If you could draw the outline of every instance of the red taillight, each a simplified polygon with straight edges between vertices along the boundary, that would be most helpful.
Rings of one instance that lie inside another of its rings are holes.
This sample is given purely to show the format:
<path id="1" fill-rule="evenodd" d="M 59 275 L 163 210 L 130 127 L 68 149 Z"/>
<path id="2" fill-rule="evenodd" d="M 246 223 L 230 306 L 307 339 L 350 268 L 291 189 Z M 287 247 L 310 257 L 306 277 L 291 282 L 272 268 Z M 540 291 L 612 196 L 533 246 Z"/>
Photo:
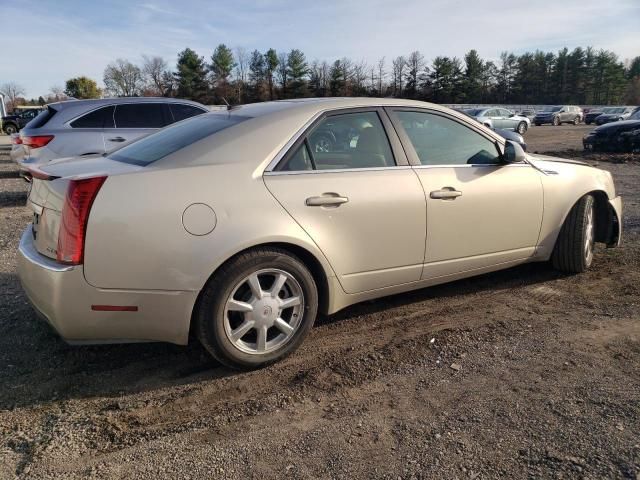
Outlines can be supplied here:
<path id="1" fill-rule="evenodd" d="M 22 144 L 31 148 L 39 148 L 44 146 L 48 144 L 54 137 L 53 135 L 43 135 L 39 136 L 26 136 L 21 138 Z"/>
<path id="2" fill-rule="evenodd" d="M 57 260 L 62 263 L 77 265 L 82 264 L 87 223 L 91 208 L 96 196 L 107 177 L 101 176 L 90 178 L 70 181 L 62 212 L 61 224 L 58 237 Z"/>
<path id="3" fill-rule="evenodd" d="M 17 135 L 13 135 L 11 138 L 11 143 L 15 145 L 23 144 L 22 143 L 22 139 Z"/>

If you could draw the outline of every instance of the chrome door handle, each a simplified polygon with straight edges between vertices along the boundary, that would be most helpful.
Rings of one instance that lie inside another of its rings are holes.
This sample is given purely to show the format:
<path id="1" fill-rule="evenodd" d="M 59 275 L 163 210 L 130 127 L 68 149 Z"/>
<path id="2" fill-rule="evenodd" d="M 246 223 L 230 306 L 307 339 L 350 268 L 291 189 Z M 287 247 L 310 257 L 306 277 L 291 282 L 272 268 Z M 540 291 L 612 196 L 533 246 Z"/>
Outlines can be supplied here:
<path id="1" fill-rule="evenodd" d="M 110 141 L 117 142 L 125 142 L 126 140 L 125 138 L 121 137 L 113 137 L 115 138 L 111 138 L 107 139 Z"/>
<path id="2" fill-rule="evenodd" d="M 305 200 L 305 206 L 332 206 L 336 207 L 349 201 L 348 197 L 341 196 L 336 193 L 330 192 L 328 193 L 324 193 L 323 195 L 310 197 Z"/>
<path id="3" fill-rule="evenodd" d="M 430 198 L 435 199 L 454 199 L 458 197 L 462 196 L 462 192 L 456 190 L 451 187 L 446 187 L 442 189 L 430 192 Z"/>

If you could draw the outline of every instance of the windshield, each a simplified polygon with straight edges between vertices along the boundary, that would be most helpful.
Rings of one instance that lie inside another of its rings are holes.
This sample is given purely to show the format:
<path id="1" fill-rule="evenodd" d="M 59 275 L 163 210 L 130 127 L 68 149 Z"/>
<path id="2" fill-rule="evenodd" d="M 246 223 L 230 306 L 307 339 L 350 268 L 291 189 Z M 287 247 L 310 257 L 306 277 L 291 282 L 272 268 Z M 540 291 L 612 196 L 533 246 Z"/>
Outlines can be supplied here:
<path id="1" fill-rule="evenodd" d="M 468 115 L 473 116 L 475 116 L 474 117 L 479 115 L 485 110 L 483 109 L 466 109 L 462 111 Z"/>
<path id="2" fill-rule="evenodd" d="M 606 113 L 614 114 L 623 113 L 625 112 L 625 108 L 611 108 Z"/>
<path id="3" fill-rule="evenodd" d="M 629 117 L 629 119 L 636 120 L 640 120 L 640 108 L 637 108 L 634 113 Z"/>
<path id="4" fill-rule="evenodd" d="M 560 106 L 549 106 L 547 107 L 543 107 L 541 113 L 549 113 L 556 112 L 562 109 L 562 107 Z"/>
<path id="5" fill-rule="evenodd" d="M 120 149 L 108 156 L 109 159 L 141 166 L 145 166 L 171 154 L 208 136 L 248 119 L 250 117 L 232 116 L 225 114 L 204 114 L 176 123 L 144 138 Z"/>

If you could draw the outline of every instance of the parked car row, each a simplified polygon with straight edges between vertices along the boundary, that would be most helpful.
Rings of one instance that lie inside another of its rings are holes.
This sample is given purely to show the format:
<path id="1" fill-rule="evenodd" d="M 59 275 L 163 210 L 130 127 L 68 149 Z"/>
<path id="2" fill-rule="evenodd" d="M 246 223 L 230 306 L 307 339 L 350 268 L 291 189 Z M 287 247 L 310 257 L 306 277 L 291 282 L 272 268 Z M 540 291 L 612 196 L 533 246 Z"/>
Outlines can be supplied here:
<path id="1" fill-rule="evenodd" d="M 551 124 L 555 126 L 558 126 L 564 123 L 570 123 L 577 125 L 583 120 L 583 112 L 580 107 L 571 105 L 566 105 L 564 106 L 550 106 L 536 113 L 535 117 L 533 119 L 533 123 L 537 126 L 545 124 Z"/>
<path id="2" fill-rule="evenodd" d="M 608 122 L 604 122 L 586 135 L 583 139 L 583 145 L 585 150 L 598 151 L 630 152 L 635 152 L 640 151 L 640 107 L 633 110 L 625 119 Z"/>
<path id="3" fill-rule="evenodd" d="M 201 106 L 180 100 L 145 100 L 135 106 L 153 107 L 155 116 L 133 112 L 131 99 L 52 105 L 20 134 L 29 156 L 37 149 L 105 154 L 31 162 L 21 159 L 33 178 L 27 203 L 34 217 L 20 241 L 17 271 L 30 302 L 64 339 L 72 343 L 158 341 L 186 344 L 192 332 L 212 355 L 227 366 L 244 369 L 258 368 L 284 358 L 302 343 L 319 313 L 331 314 L 355 303 L 531 262 L 551 262 L 558 270 L 577 273 L 587 270 L 593 261 L 595 242 L 617 247 L 621 239 L 622 206 L 610 173 L 578 162 L 526 154 L 520 146 L 467 116 L 438 105 L 399 99 L 342 98 L 268 102 L 203 114 Z M 104 143 L 119 137 L 126 145 L 111 151 Z M 126 137 L 131 129 L 141 134 L 169 125 L 140 139 Z"/>

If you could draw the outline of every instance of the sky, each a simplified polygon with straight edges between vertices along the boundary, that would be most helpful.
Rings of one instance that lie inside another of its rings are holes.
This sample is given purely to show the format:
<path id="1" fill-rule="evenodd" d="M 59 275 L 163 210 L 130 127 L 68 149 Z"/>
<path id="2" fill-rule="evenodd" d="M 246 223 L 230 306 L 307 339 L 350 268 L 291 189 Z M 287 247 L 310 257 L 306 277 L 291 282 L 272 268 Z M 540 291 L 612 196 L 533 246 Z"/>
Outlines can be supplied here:
<path id="1" fill-rule="evenodd" d="M 0 0 L 0 29 L 4 47 L 0 59 L 0 84 L 13 80 L 24 87 L 28 98 L 47 94 L 52 86 L 64 86 L 65 79 L 82 75 L 95 79 L 101 85 L 105 65 L 119 57 L 139 63 L 143 54 L 163 56 L 173 68 L 179 51 L 189 46 L 208 60 L 218 43 L 259 51 L 301 49 L 309 61 L 315 59 L 332 61 L 343 57 L 375 63 L 381 57 L 386 57 L 389 66 L 393 57 L 419 50 L 429 61 L 439 55 L 462 57 L 469 49 L 476 49 L 484 59 L 497 59 L 503 50 L 519 53 L 537 50 L 556 51 L 564 47 L 588 46 L 613 50 L 624 60 L 640 55 L 640 0 L 537 0 L 520 2 L 500 0 L 232 0 L 140 0 Z"/>

